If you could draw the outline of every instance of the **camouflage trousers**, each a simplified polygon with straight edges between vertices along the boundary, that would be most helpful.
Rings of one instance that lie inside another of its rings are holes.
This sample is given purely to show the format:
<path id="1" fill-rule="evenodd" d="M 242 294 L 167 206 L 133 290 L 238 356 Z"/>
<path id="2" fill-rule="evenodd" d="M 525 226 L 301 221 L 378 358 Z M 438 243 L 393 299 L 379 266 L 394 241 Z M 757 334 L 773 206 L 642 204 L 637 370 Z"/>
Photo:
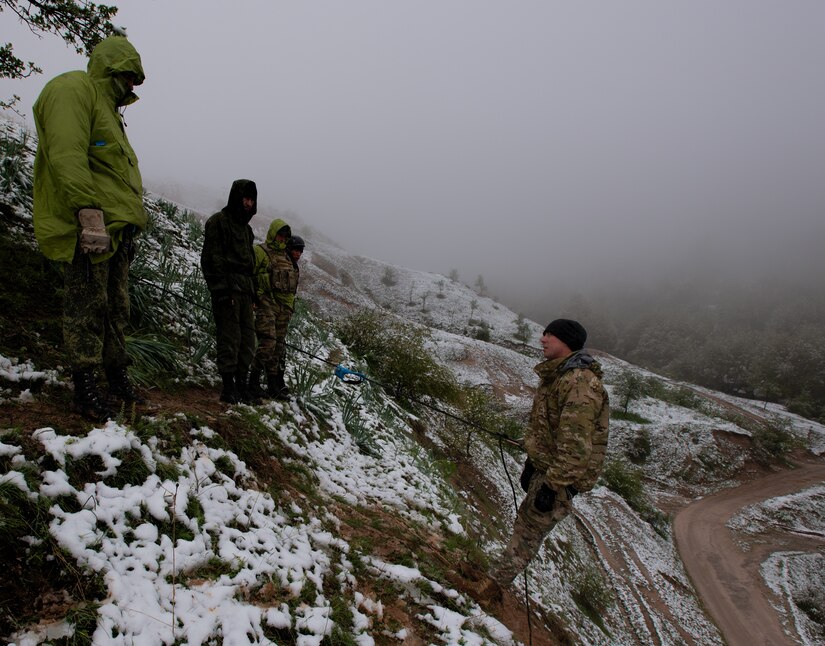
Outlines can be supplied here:
<path id="1" fill-rule="evenodd" d="M 128 286 L 130 237 L 124 236 L 124 241 L 110 259 L 97 263 L 92 263 L 88 255 L 82 254 L 77 248 L 73 261 L 64 265 L 63 326 L 64 345 L 69 364 L 73 370 L 83 370 L 103 366 L 107 369 L 117 369 L 129 365 L 130 361 L 126 352 L 124 330 L 129 321 L 130 309 Z"/>
<path id="2" fill-rule="evenodd" d="M 252 365 L 253 370 L 262 370 L 267 374 L 274 374 L 283 371 L 285 367 L 286 341 L 289 323 L 293 314 L 292 310 L 284 304 L 265 297 L 263 297 L 255 315 L 255 329 L 258 340 L 258 345 Z"/>
<path id="3" fill-rule="evenodd" d="M 213 314 L 216 326 L 216 338 L 217 366 L 219 374 L 234 374 L 238 371 L 244 371 L 248 369 L 252 361 L 255 348 L 255 336 L 252 301 L 251 295 L 235 292 L 218 294 L 212 293 L 212 302 Z"/>
<path id="4" fill-rule="evenodd" d="M 491 575 L 501 586 L 509 585 L 537 553 L 548 533 L 564 518 L 572 511 L 572 502 L 564 491 L 557 496 L 552 509 L 547 512 L 541 512 L 536 509 L 534 503 L 536 495 L 544 480 L 543 473 L 536 472 L 533 476 L 528 487 L 528 491 L 519 508 L 510 541 L 493 567 Z"/>

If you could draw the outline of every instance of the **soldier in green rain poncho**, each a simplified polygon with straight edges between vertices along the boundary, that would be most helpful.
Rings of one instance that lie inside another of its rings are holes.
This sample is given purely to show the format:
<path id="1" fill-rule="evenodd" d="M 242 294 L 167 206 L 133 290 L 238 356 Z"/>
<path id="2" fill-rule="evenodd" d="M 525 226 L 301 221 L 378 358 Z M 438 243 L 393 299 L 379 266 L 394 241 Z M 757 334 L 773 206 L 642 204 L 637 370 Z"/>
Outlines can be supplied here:
<path id="1" fill-rule="evenodd" d="M 34 166 L 34 231 L 41 250 L 48 258 L 63 263 L 65 285 L 63 327 L 65 350 L 74 382 L 73 410 L 94 421 L 102 421 L 111 415 L 111 402 L 144 403 L 128 378 L 124 328 L 129 319 L 128 275 L 130 262 L 134 255 L 134 239 L 148 222 L 143 203 L 143 187 L 137 159 L 126 135 L 120 110 L 138 100 L 132 88 L 143 83 L 145 77 L 139 54 L 124 35 L 105 38 L 91 51 L 87 71 L 72 71 L 60 75 L 48 82 L 32 108 L 39 141 Z M 108 402 L 98 389 L 97 370 L 103 367 L 108 383 Z"/>

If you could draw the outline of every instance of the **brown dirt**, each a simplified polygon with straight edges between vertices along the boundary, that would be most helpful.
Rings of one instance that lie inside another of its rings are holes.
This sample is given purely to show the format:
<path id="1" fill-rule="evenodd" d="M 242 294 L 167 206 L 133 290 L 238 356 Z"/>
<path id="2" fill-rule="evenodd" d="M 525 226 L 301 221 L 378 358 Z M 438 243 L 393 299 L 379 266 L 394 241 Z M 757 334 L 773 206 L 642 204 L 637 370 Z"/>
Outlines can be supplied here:
<path id="1" fill-rule="evenodd" d="M 761 564 L 771 552 L 789 549 L 812 550 L 821 548 L 821 542 L 770 530 L 756 538 L 743 535 L 725 527 L 728 520 L 744 507 L 770 498 L 795 492 L 825 481 L 825 460 L 809 458 L 792 469 L 770 474 L 738 487 L 720 492 L 697 501 L 681 510 L 674 520 L 674 537 L 685 566 L 707 610 L 716 623 L 729 646 L 749 646 L 753 644 L 790 645 L 798 643 L 783 632 L 778 615 L 773 605 L 777 601 L 762 579 L 759 570 Z"/>

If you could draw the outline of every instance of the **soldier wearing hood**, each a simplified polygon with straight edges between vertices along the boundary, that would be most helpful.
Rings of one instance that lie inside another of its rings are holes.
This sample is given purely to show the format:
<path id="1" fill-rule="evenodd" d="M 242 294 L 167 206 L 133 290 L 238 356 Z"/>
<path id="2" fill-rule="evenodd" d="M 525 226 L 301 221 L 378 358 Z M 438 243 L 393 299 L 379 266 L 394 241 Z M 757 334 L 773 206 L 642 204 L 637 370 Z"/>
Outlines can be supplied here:
<path id="1" fill-rule="evenodd" d="M 256 332 L 259 343 L 250 374 L 249 388 L 253 396 L 264 396 L 260 386 L 261 372 L 266 373 L 268 396 L 284 399 L 290 394 L 284 379 L 285 367 L 287 329 L 294 310 L 294 302 L 299 280 L 299 271 L 297 260 L 304 247 L 303 239 L 297 236 L 291 237 L 291 227 L 282 219 L 275 219 L 270 225 L 266 239 L 263 243 L 255 246 L 255 271 L 256 287 L 259 306 L 256 312 Z"/>
<path id="2" fill-rule="evenodd" d="M 136 404 L 145 402 L 129 380 L 124 330 L 129 318 L 128 271 L 134 252 L 134 238 L 146 225 L 142 181 L 137 158 L 126 136 L 120 109 L 138 100 L 132 88 L 143 83 L 145 77 L 140 56 L 124 35 L 105 38 L 91 51 L 87 71 L 70 71 L 49 80 L 32 108 L 39 141 L 34 164 L 34 200 L 33 217 L 36 239 L 44 255 L 63 264 L 65 282 L 63 328 L 65 350 L 74 383 L 73 409 L 90 420 L 103 421 L 113 413 L 97 387 L 97 370 L 104 367 L 110 400 Z"/>
<path id="3" fill-rule="evenodd" d="M 246 388 L 248 371 L 253 358 L 256 343 L 253 314 L 253 303 L 255 296 L 253 277 L 254 258 L 253 245 L 254 236 L 249 223 L 257 211 L 257 188 L 253 181 L 239 178 L 232 185 L 226 206 L 207 220 L 201 258 L 201 268 L 210 291 L 216 328 L 217 365 L 223 384 L 220 400 L 229 403 L 254 403 Z"/>

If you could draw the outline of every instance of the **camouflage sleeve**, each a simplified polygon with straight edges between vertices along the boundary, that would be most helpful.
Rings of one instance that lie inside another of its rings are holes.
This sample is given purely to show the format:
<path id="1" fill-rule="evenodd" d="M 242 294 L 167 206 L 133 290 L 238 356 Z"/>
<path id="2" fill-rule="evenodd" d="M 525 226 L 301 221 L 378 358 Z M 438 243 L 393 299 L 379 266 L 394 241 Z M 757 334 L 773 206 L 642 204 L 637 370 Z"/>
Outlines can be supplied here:
<path id="1" fill-rule="evenodd" d="M 575 482 L 584 476 L 587 472 L 593 448 L 593 436 L 596 429 L 596 421 L 603 404 L 603 393 L 597 376 L 589 370 L 574 370 L 560 377 L 558 389 L 560 412 L 556 446 L 557 452 L 546 472 L 545 480 L 550 487 L 558 490 Z"/>
<path id="2" fill-rule="evenodd" d="M 255 284 L 256 293 L 258 297 L 269 295 L 269 262 L 268 257 L 264 249 L 259 245 L 253 246 L 254 262 L 253 276 Z"/>

